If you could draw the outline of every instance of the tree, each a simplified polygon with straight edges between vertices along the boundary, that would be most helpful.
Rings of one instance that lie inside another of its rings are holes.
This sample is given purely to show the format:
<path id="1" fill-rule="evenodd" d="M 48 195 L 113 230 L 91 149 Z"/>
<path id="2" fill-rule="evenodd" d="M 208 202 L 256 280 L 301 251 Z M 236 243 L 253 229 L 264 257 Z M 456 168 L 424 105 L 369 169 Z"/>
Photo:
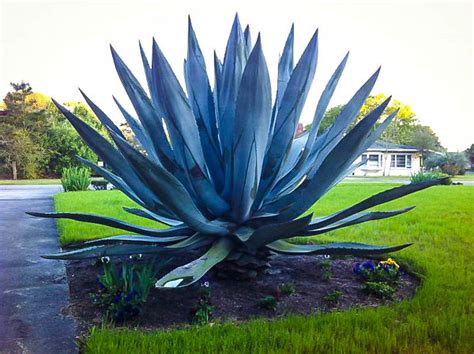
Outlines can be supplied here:
<path id="1" fill-rule="evenodd" d="M 469 163 L 466 154 L 463 152 L 445 152 L 443 153 L 433 153 L 428 156 L 425 161 L 425 167 L 428 169 L 440 169 L 441 171 L 450 175 L 455 175 L 464 174 L 467 167 Z"/>
<path id="2" fill-rule="evenodd" d="M 11 83 L 13 91 L 7 93 L 2 106 L 6 111 L 8 115 L 0 117 L 0 161 L 8 166 L 8 170 L 12 177 L 31 178 L 42 176 L 59 176 L 64 168 L 81 165 L 76 156 L 80 156 L 93 161 L 97 161 L 97 157 L 85 144 L 71 125 L 52 103 L 50 98 L 40 93 L 34 92 L 28 83 Z M 91 110 L 83 102 L 70 102 L 65 105 L 70 108 L 74 114 L 99 131 L 103 135 L 108 134 Z"/>
<path id="3" fill-rule="evenodd" d="M 438 137 L 429 126 L 419 125 L 421 124 L 416 124 L 411 131 L 405 144 L 415 146 L 421 150 L 424 158 L 425 158 L 432 152 L 437 151 L 439 152 L 444 150 L 444 149 L 440 142 Z"/>
<path id="4" fill-rule="evenodd" d="M 53 175 L 60 175 L 63 169 L 82 165 L 77 156 L 82 157 L 97 163 L 97 156 L 82 140 L 76 131 L 54 104 L 50 103 L 46 109 L 48 113 L 51 124 L 43 136 L 42 143 L 48 151 L 48 160 L 46 172 Z M 102 135 L 106 136 L 107 132 L 93 113 L 83 102 L 69 102 L 64 104 L 77 116 L 100 132 Z"/>
<path id="5" fill-rule="evenodd" d="M 385 131 L 382 135 L 381 139 L 388 142 L 399 144 L 407 144 L 417 123 L 414 112 L 411 110 L 410 106 L 399 101 L 394 99 L 393 98 L 381 117 L 379 123 L 383 121 L 386 117 L 392 113 L 397 109 L 399 109 L 397 116 L 389 127 Z M 388 98 L 382 92 L 374 96 L 369 96 L 354 121 L 349 127 L 349 130 L 351 128 L 359 121 L 380 104 Z M 344 105 L 337 105 L 328 110 L 324 116 L 319 129 L 319 133 L 321 133 L 331 125 L 344 108 Z M 310 125 L 306 126 L 306 130 L 309 129 Z"/>
<path id="6" fill-rule="evenodd" d="M 32 97 L 32 88 L 28 83 L 22 82 L 20 83 L 11 83 L 12 91 L 7 93 L 4 99 L 4 104 L 7 114 L 0 119 L 0 160 L 8 166 L 13 178 L 34 178 L 40 175 L 41 168 L 44 163 L 44 151 L 39 141 L 43 129 L 47 126 L 47 122 L 43 112 L 43 108 L 39 107 L 34 96 Z"/>

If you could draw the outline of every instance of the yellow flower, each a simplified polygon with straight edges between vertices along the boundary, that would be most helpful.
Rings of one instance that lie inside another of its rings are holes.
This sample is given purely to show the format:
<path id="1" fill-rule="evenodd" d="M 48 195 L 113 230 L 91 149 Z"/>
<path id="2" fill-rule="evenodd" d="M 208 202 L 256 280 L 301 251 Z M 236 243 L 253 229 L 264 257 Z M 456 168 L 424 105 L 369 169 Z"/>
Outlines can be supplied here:
<path id="1" fill-rule="evenodd" d="M 391 258 L 390 258 L 385 261 L 381 261 L 380 264 L 386 266 L 392 265 L 396 267 L 398 270 L 399 268 L 399 267 L 398 263 Z"/>

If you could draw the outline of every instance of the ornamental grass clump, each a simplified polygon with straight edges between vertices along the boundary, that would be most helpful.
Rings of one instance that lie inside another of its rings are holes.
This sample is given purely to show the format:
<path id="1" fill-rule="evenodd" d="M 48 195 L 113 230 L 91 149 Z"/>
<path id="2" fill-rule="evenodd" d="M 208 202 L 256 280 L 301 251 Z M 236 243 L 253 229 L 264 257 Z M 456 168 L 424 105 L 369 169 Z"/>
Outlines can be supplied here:
<path id="1" fill-rule="evenodd" d="M 138 204 L 140 208 L 124 208 L 129 213 L 156 221 L 157 228 L 147 228 L 104 216 L 78 213 L 30 213 L 37 216 L 69 219 L 105 225 L 124 230 L 125 234 L 82 243 L 81 247 L 44 257 L 54 259 L 74 259 L 135 254 L 157 254 L 164 257 L 186 253 L 198 254 L 192 262 L 175 268 L 157 281 L 156 287 L 183 287 L 195 283 L 216 265 L 238 274 L 254 276 L 267 268 L 270 255 L 274 252 L 283 254 L 366 255 L 398 251 L 411 244 L 384 246 L 344 242 L 304 245 L 292 244 L 288 239 L 295 236 L 312 236 L 368 221 L 382 219 L 405 213 L 414 207 L 390 211 L 366 211 L 373 207 L 440 183 L 435 180 L 390 189 L 330 215 L 317 215 L 304 213 L 347 175 L 366 161 L 356 162 L 363 152 L 375 142 L 397 114 L 383 115 L 388 99 L 351 127 L 377 79 L 380 69 L 376 70 L 347 103 L 332 125 L 320 134 L 318 129 L 348 60 L 348 54 L 344 56 L 327 82 L 317 105 L 310 130 L 296 137 L 297 125 L 315 73 L 318 55 L 318 30 L 314 34 L 295 65 L 293 54 L 294 30 L 292 26 L 279 60 L 276 93 L 273 98 L 261 35 L 252 42 L 249 26 L 243 31 L 236 15 L 227 44 L 223 62 L 215 54 L 213 68 L 215 80 L 212 88 L 207 73 L 208 69 L 190 20 L 188 31 L 188 51 L 184 66 L 185 92 L 157 43 L 153 41 L 151 61 L 140 44 L 140 50 L 148 90 L 143 87 L 113 48 L 112 55 L 117 72 L 136 112 L 129 112 L 116 100 L 118 107 L 133 131 L 140 146 L 136 148 L 128 142 L 114 122 L 83 93 L 85 99 L 110 134 L 112 143 L 61 105 L 54 102 L 91 148 L 110 169 L 106 169 L 82 158 L 83 162 Z M 159 228 L 159 223 L 169 225 L 166 229 Z"/>

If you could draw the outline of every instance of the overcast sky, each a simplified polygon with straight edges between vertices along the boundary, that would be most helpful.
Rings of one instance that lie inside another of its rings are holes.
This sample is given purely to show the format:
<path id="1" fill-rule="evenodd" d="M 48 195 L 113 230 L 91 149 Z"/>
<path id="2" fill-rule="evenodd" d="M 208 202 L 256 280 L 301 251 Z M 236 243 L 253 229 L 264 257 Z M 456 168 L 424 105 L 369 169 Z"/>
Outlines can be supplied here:
<path id="1" fill-rule="evenodd" d="M 367 78 L 382 64 L 382 71 L 373 93 L 382 92 L 410 105 L 422 124 L 430 125 L 450 150 L 463 150 L 474 143 L 472 48 L 472 21 L 473 11 L 471 1 L 313 1 L 296 0 L 278 1 L 242 0 L 238 1 L 210 0 L 188 1 L 61 1 L 15 1 L 1 0 L 0 97 L 9 90 L 9 82 L 28 81 L 35 90 L 51 96 L 62 102 L 82 99 L 76 88 L 81 88 L 117 122 L 121 117 L 112 100 L 112 93 L 124 103 L 128 103 L 112 63 L 109 48 L 111 42 L 140 80 L 144 81 L 138 48 L 140 39 L 150 54 L 151 38 L 155 37 L 180 79 L 182 78 L 182 63 L 186 53 L 187 15 L 190 14 L 209 68 L 212 68 L 212 53 L 215 48 L 219 56 L 223 58 L 226 41 L 235 12 L 239 12 L 242 25 L 250 24 L 255 40 L 257 32 L 261 32 L 263 46 L 273 83 L 275 82 L 277 61 L 291 24 L 295 23 L 295 49 L 298 58 L 315 29 L 319 28 L 319 60 L 315 80 L 302 118 L 305 123 L 311 119 L 319 94 L 346 51 L 350 50 L 349 61 L 331 105 L 345 103 Z"/>

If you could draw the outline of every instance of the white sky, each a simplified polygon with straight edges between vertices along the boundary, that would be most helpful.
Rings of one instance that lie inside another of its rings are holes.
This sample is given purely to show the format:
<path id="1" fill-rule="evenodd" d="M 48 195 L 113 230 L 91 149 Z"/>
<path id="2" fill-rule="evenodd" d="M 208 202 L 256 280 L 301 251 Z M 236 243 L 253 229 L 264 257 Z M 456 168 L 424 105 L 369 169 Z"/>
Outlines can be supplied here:
<path id="1" fill-rule="evenodd" d="M 410 105 L 422 124 L 430 125 L 450 150 L 463 150 L 474 143 L 472 29 L 473 12 L 471 1 L 400 1 L 385 0 L 363 1 L 307 1 L 301 0 L 271 1 L 244 0 L 238 1 L 210 0 L 188 1 L 61 1 L 17 1 L 1 0 L 0 97 L 10 90 L 9 82 L 28 81 L 34 89 L 62 101 L 82 100 L 77 87 L 81 88 L 117 122 L 121 117 L 110 96 L 115 94 L 121 102 L 129 105 L 114 68 L 108 46 L 111 42 L 140 80 L 144 81 L 137 40 L 142 40 L 148 54 L 151 48 L 151 37 L 155 37 L 177 74 L 181 79 L 183 59 L 186 55 L 187 15 L 190 14 L 209 68 L 212 68 L 212 53 L 215 48 L 219 57 L 223 57 L 226 41 L 235 12 L 239 12 L 242 25 L 250 24 L 254 41 L 259 30 L 262 34 L 262 41 L 273 82 L 275 82 L 277 61 L 291 24 L 295 22 L 295 46 L 297 59 L 315 29 L 319 28 L 319 61 L 314 84 L 302 118 L 304 122 L 310 121 L 321 90 L 346 51 L 351 50 L 349 61 L 331 105 L 345 103 L 378 66 L 382 64 L 382 71 L 373 93 L 384 92 Z"/>

